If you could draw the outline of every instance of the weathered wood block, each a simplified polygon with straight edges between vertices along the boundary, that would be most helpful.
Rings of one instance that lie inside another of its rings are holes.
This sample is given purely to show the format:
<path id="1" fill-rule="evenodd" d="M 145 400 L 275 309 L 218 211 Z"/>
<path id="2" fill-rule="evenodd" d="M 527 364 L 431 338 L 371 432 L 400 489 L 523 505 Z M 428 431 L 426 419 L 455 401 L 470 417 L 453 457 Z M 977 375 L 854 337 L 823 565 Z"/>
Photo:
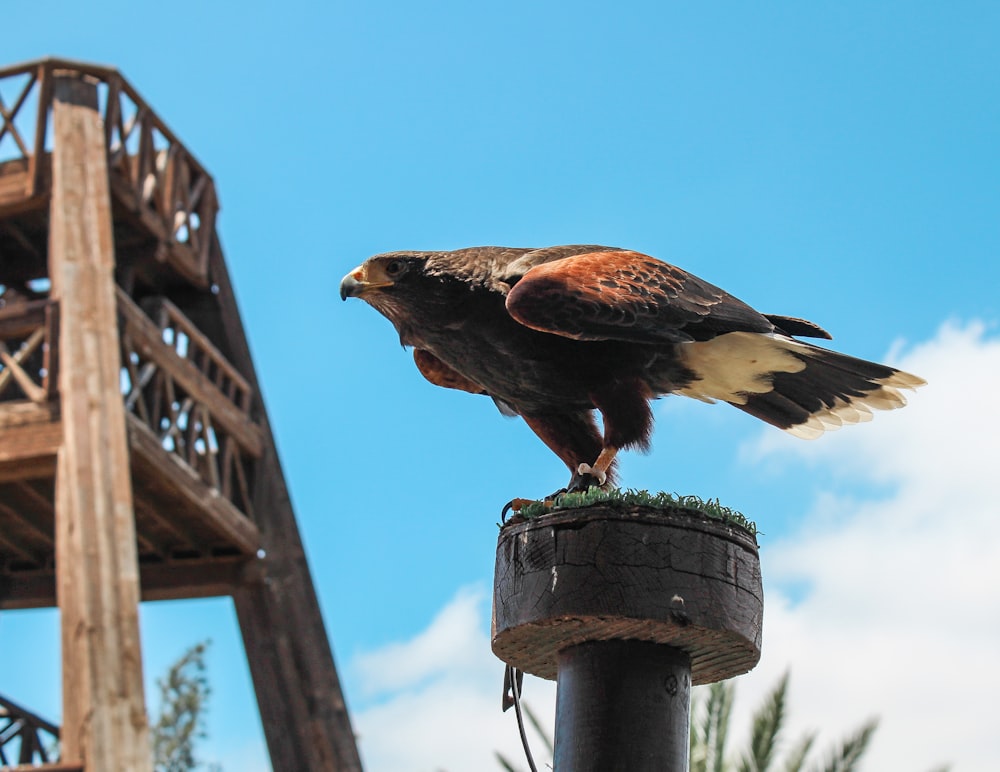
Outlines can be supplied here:
<path id="1" fill-rule="evenodd" d="M 497 545 L 492 626 L 492 649 L 499 658 L 522 671 L 551 680 L 556 678 L 558 653 L 568 647 L 588 641 L 635 640 L 670 645 L 690 656 L 692 684 L 710 683 L 748 672 L 760 659 L 763 606 L 760 567 L 755 537 L 741 527 L 683 508 L 595 506 L 560 511 L 503 527 Z"/>

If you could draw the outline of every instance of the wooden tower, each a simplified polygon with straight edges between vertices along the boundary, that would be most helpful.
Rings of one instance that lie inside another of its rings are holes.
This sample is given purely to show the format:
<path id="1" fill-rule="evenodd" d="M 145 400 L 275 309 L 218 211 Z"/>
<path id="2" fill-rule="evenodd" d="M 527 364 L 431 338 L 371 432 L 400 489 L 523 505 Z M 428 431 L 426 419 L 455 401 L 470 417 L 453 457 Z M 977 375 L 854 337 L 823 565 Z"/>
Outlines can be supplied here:
<path id="1" fill-rule="evenodd" d="M 229 595 L 235 604 L 274 770 L 360 770 L 359 756 L 216 230 L 217 196 L 213 179 L 116 69 L 48 58 L 0 69 L 0 610 L 58 605 L 61 614 L 63 693 L 62 762 L 97 771 L 150 769 L 137 610 L 139 601 Z"/>

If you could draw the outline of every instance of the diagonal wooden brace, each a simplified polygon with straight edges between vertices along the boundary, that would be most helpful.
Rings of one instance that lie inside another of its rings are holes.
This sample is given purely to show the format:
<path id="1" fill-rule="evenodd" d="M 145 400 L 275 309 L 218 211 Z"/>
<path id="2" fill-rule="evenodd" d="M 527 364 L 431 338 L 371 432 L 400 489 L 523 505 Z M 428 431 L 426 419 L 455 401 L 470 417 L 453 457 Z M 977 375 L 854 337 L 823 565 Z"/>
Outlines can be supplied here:
<path id="1" fill-rule="evenodd" d="M 36 329 L 12 356 L 4 341 L 0 341 L 0 360 L 5 368 L 0 374 L 0 393 L 8 384 L 12 378 L 32 402 L 41 403 L 47 400 L 47 392 L 43 387 L 35 383 L 20 365 L 23 360 L 34 352 L 45 337 L 45 328 Z"/>

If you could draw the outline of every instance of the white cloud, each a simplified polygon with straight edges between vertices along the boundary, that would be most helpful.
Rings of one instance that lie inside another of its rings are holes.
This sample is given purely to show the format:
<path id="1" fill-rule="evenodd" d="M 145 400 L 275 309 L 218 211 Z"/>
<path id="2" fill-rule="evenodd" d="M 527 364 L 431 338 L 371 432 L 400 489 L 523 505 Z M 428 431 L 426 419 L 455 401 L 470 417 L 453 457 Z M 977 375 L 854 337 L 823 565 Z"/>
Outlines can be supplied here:
<path id="1" fill-rule="evenodd" d="M 481 614 L 480 608 L 484 601 L 484 591 L 480 588 L 469 587 L 460 589 L 455 598 L 437 614 L 427 629 L 408 641 L 389 644 L 375 651 L 362 654 L 355 658 L 353 665 L 361 680 L 364 696 L 417 688 L 437 677 L 476 676 L 482 663 L 477 653 L 484 643 L 488 646 L 488 639 L 476 624 Z"/>
<path id="2" fill-rule="evenodd" d="M 828 739 L 837 737 L 872 713 L 883 718 L 867 761 L 867 769 L 926 769 L 947 761 L 960 770 L 995 769 L 996 737 L 991 718 L 1000 684 L 1000 503 L 995 490 L 1000 463 L 1000 341 L 981 324 L 945 324 L 933 339 L 899 358 L 898 365 L 927 379 L 930 383 L 911 398 L 911 407 L 813 443 L 792 444 L 764 435 L 752 450 L 790 464 L 788 474 L 808 474 L 819 465 L 835 471 L 835 490 L 818 490 L 798 533 L 777 543 L 763 542 L 761 553 L 766 590 L 763 660 L 757 671 L 744 679 L 750 702 L 768 687 L 780 671 L 792 667 L 792 720 L 797 727 L 823 728 Z M 878 484 L 883 492 L 877 500 L 850 499 L 853 484 Z M 803 582 L 808 589 L 800 603 L 790 603 L 786 589 Z"/>
<path id="3" fill-rule="evenodd" d="M 829 745 L 873 715 L 882 717 L 865 768 L 926 770 L 946 761 L 962 772 L 996 768 L 995 697 L 1000 688 L 1000 506 L 995 484 L 1000 468 L 1000 340 L 980 324 L 945 324 L 933 340 L 896 354 L 896 364 L 928 379 L 930 384 L 912 397 L 910 407 L 808 444 L 769 432 L 744 450 L 744 458 L 781 466 L 781 474 L 800 476 L 824 469 L 802 509 L 801 529 L 781 540 L 762 538 L 761 555 L 766 594 L 763 657 L 758 669 L 737 681 L 736 740 L 744 738 L 750 712 L 786 669 L 791 668 L 789 740 L 806 729 L 820 730 L 819 748 Z M 514 717 L 499 710 L 502 667 L 489 651 L 484 589 L 462 590 L 417 637 L 357 658 L 353 664 L 368 693 L 381 698 L 353 716 L 369 770 L 499 770 L 492 753 L 498 748 L 513 760 L 521 759 Z M 544 719 L 553 720 L 554 687 L 529 678 L 526 697 Z"/>
<path id="4" fill-rule="evenodd" d="M 463 588 L 438 614 L 425 631 L 406 642 L 394 643 L 356 658 L 350 664 L 368 694 L 381 693 L 385 698 L 354 713 L 353 719 L 366 769 L 372 772 L 422 772 L 502 769 L 493 756 L 498 749 L 511 761 L 523 759 L 514 712 L 500 712 L 504 665 L 490 653 L 487 593 L 482 587 Z M 530 677 L 525 684 L 526 699 L 544 717 L 553 715 L 554 685 Z"/>

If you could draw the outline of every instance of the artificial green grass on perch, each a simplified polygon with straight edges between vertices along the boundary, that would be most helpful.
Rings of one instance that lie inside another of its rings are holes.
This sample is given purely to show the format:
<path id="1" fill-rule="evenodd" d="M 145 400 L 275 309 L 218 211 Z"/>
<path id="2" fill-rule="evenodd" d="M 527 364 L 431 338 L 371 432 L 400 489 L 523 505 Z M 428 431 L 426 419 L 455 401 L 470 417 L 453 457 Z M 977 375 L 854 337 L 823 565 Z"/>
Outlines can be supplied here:
<path id="1" fill-rule="evenodd" d="M 662 492 L 652 493 L 645 490 L 623 489 L 604 489 L 592 486 L 585 491 L 560 494 L 551 499 L 533 501 L 519 500 L 518 506 L 512 507 L 514 515 L 510 522 L 519 522 L 518 518 L 529 520 L 553 512 L 563 510 L 578 510 L 597 505 L 620 509 L 639 507 L 663 510 L 689 510 L 726 523 L 737 525 L 756 537 L 757 525 L 740 512 L 721 504 L 718 498 L 706 500 L 696 496 Z"/>

